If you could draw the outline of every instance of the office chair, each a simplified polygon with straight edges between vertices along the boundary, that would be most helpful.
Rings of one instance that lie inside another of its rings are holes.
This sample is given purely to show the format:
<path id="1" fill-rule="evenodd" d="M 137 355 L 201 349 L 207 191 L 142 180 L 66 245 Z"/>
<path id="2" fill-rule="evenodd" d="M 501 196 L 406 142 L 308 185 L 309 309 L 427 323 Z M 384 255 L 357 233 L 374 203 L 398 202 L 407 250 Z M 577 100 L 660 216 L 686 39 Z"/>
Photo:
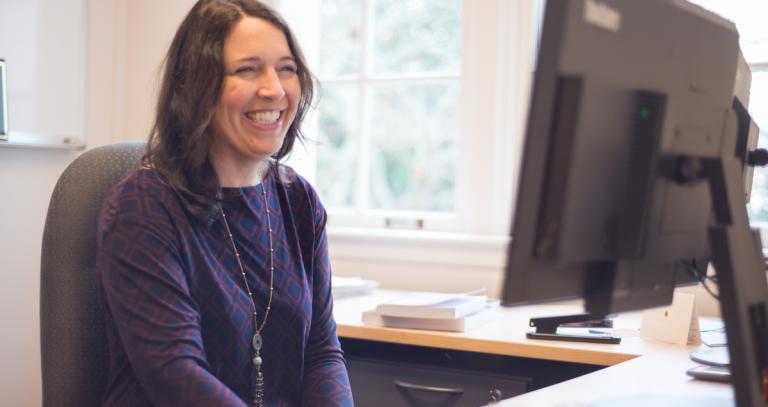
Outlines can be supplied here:
<path id="1" fill-rule="evenodd" d="M 83 153 L 69 165 L 60 177 L 54 189 L 49 206 L 43 234 L 41 261 L 40 290 L 42 382 L 44 407 L 63 406 L 98 406 L 105 390 L 109 360 L 105 324 L 98 298 L 95 269 L 97 217 L 106 195 L 112 187 L 139 166 L 145 142 L 128 142 L 99 147 Z"/>

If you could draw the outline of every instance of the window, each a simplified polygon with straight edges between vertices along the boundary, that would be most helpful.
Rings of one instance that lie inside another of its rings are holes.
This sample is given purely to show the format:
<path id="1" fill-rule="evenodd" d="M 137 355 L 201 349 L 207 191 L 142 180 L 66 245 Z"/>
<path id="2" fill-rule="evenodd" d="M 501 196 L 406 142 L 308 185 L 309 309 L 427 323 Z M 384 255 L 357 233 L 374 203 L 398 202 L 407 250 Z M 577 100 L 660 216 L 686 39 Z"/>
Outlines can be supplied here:
<path id="1" fill-rule="evenodd" d="M 322 6 L 320 61 L 319 75 L 323 84 L 323 98 L 319 106 L 319 141 L 316 185 L 327 206 L 361 215 L 379 212 L 391 220 L 400 212 L 422 212 L 415 224 L 431 214 L 450 214 L 455 208 L 457 145 L 461 57 L 461 0 L 379 0 L 375 1 L 323 0 Z"/>
<path id="2" fill-rule="evenodd" d="M 526 109 L 531 68 L 534 16 L 533 1 L 421 0 L 316 0 L 305 2 L 282 1 L 276 4 L 295 30 L 321 85 L 318 108 L 304 130 L 313 141 L 307 154 L 294 156 L 291 163 L 314 183 L 329 212 L 330 225 L 421 229 L 462 233 L 504 235 L 508 233 L 515 163 Z"/>
<path id="3" fill-rule="evenodd" d="M 764 15 L 768 15 L 768 2 L 760 0 L 693 0 L 693 2 L 735 23 L 739 31 L 740 37 L 740 45 L 745 58 L 750 66 L 752 73 L 751 89 L 749 103 L 749 110 L 754 120 L 760 128 L 758 147 L 763 148 L 768 148 L 768 33 L 765 29 Z M 768 226 L 768 168 L 756 168 L 753 176 L 752 193 L 750 202 L 748 206 L 751 223 L 755 226 L 764 227 Z"/>

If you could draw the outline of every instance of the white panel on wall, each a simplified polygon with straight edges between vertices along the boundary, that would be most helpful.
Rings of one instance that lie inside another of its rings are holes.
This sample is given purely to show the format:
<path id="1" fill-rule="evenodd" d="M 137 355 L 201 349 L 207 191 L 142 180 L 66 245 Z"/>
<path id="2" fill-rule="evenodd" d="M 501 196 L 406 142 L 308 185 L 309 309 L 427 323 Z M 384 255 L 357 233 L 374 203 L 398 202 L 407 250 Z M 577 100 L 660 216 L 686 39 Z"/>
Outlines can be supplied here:
<path id="1" fill-rule="evenodd" d="M 86 27 L 85 21 L 87 0 L 0 0 L 0 58 L 5 59 L 7 64 L 9 125 L 12 142 L 16 132 L 50 137 L 52 142 L 61 137 L 68 137 L 78 142 L 82 140 L 84 116 L 85 43 Z"/>
<path id="2" fill-rule="evenodd" d="M 123 0 L 119 5 L 120 20 L 123 25 L 122 52 L 117 61 L 118 95 L 116 106 L 115 122 L 118 140 L 145 140 L 149 134 L 154 117 L 158 89 L 161 79 L 163 59 L 178 27 L 188 12 L 195 5 L 195 0 Z"/>

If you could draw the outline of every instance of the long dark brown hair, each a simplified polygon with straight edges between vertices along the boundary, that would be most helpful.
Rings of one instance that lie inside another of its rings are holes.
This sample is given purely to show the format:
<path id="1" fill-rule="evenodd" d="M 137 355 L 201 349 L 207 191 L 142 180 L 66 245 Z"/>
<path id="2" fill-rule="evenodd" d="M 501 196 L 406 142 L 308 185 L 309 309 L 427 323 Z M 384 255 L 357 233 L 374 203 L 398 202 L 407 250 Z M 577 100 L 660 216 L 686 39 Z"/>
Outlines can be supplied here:
<path id="1" fill-rule="evenodd" d="M 312 103 L 314 92 L 314 80 L 299 46 L 286 22 L 272 9 L 256 0 L 199 0 L 188 13 L 178 29 L 165 58 L 155 120 L 143 159 L 144 164 L 154 168 L 165 182 L 177 191 L 187 211 L 199 220 L 209 221 L 219 208 L 220 184 L 208 156 L 211 143 L 211 123 L 221 92 L 226 73 L 223 55 L 224 43 L 235 24 L 246 16 L 259 18 L 269 22 L 283 32 L 296 63 L 301 90 L 297 111 L 281 147 L 272 157 L 277 162 L 290 153 L 297 139 L 302 142 L 301 124 Z"/>

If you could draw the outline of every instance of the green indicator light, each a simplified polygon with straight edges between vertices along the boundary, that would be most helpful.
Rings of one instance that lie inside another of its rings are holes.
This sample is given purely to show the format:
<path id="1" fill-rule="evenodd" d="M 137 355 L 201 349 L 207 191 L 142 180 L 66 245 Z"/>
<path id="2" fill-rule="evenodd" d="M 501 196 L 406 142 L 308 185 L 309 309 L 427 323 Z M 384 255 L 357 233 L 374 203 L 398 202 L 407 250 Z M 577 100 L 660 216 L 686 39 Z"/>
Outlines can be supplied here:
<path id="1" fill-rule="evenodd" d="M 643 107 L 643 108 L 640 109 L 640 117 L 644 119 L 646 119 L 650 117 L 650 112 L 648 108 Z"/>

